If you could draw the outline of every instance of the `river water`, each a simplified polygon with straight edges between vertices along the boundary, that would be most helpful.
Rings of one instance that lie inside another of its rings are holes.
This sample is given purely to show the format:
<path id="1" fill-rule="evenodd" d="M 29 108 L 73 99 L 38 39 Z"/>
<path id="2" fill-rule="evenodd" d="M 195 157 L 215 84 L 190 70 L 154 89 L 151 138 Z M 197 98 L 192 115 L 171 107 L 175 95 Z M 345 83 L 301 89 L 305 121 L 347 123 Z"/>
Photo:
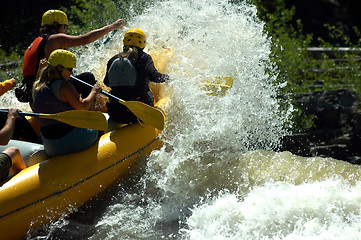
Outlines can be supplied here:
<path id="1" fill-rule="evenodd" d="M 145 50 L 150 53 L 167 48 L 172 50 L 172 56 L 168 58 L 164 71 L 170 74 L 171 79 L 164 93 L 171 98 L 171 103 L 164 108 L 167 116 L 166 125 L 161 137 L 165 145 L 138 163 L 129 177 L 122 179 L 109 189 L 73 214 L 50 224 L 40 231 L 28 234 L 28 239 L 185 239 L 193 240 L 230 239 L 361 239 L 361 187 L 359 166 L 333 159 L 300 157 L 287 152 L 275 152 L 280 137 L 288 133 L 289 121 L 292 108 L 287 102 L 280 103 L 275 97 L 284 83 L 276 83 L 275 78 L 267 74 L 267 71 L 278 71 L 269 63 L 270 41 L 263 33 L 263 23 L 257 19 L 255 6 L 245 3 L 235 6 L 224 0 L 173 0 L 155 4 L 126 24 L 126 29 L 115 33 L 106 45 L 93 44 L 87 47 L 78 58 L 78 72 L 92 71 L 99 80 L 103 77 L 107 60 L 121 49 L 124 31 L 134 26 L 143 29 L 148 37 L 148 46 Z M 232 76 L 235 81 L 225 97 L 206 95 L 200 81 L 215 76 Z M 11 98 L 5 98 L 9 105 L 16 104 Z"/>

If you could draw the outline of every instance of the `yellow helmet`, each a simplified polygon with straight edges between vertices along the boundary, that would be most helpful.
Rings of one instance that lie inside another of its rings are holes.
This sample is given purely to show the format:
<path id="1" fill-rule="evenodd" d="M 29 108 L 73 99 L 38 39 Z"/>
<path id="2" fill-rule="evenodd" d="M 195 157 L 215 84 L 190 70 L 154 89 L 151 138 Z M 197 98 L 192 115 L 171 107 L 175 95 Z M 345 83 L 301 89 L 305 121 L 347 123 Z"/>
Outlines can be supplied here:
<path id="1" fill-rule="evenodd" d="M 48 61 L 49 65 L 54 66 L 62 65 L 64 68 L 75 68 L 76 66 L 76 59 L 75 55 L 71 52 L 67 50 L 59 49 L 55 50 L 50 54 Z"/>
<path id="2" fill-rule="evenodd" d="M 54 22 L 58 22 L 59 24 L 64 25 L 62 24 L 68 25 L 68 20 L 67 16 L 63 11 L 57 10 L 48 10 L 43 14 L 42 19 L 41 26 L 48 25 L 53 25 Z"/>
<path id="3" fill-rule="evenodd" d="M 145 33 L 141 30 L 136 28 L 131 28 L 133 29 L 129 29 L 125 34 L 123 40 L 124 46 L 135 46 L 143 49 L 146 45 L 146 37 Z"/>

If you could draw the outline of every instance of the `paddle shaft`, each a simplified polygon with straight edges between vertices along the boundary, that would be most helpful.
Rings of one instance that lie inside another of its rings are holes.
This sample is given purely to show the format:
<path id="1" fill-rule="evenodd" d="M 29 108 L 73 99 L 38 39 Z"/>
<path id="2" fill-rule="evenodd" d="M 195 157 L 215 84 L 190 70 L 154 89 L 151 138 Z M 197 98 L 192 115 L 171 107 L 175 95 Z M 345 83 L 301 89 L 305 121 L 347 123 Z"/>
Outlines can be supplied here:
<path id="1" fill-rule="evenodd" d="M 110 36 L 109 36 L 103 41 L 103 45 L 106 45 L 118 30 L 113 30 L 110 34 Z"/>
<path id="2" fill-rule="evenodd" d="M 19 112 L 20 115 L 28 116 L 32 116 L 39 117 L 39 114 L 37 113 L 31 113 L 23 112 Z M 7 115 L 8 111 L 9 110 L 5 110 L 1 109 L 0 112 L 2 113 L 6 113 Z"/>
<path id="3" fill-rule="evenodd" d="M 107 121 L 104 115 L 100 112 L 95 111 L 79 110 L 68 110 L 70 111 L 61 112 L 53 114 L 34 113 L 24 112 L 19 112 L 20 115 L 29 116 L 34 116 L 34 117 L 50 119 L 58 121 L 77 127 L 82 128 L 86 128 L 100 130 L 107 130 Z M 0 113 L 7 113 L 9 110 L 0 110 Z"/>
<path id="4" fill-rule="evenodd" d="M 117 98 L 117 97 L 110 94 L 109 93 L 102 90 L 101 89 L 101 93 L 105 95 L 113 100 L 120 102 L 125 102 L 124 100 Z M 72 78 L 77 81 L 89 87 L 89 88 L 93 88 L 94 87 L 90 84 L 77 78 L 73 76 L 70 76 L 70 78 Z"/>
<path id="5" fill-rule="evenodd" d="M 116 101 L 125 106 L 138 118 L 145 123 L 155 127 L 158 129 L 163 130 L 164 126 L 165 118 L 163 113 L 161 110 L 151 106 L 139 101 L 125 101 L 102 90 L 101 93 L 105 95 L 111 99 L 112 100 Z M 73 76 L 69 76 L 73 79 L 79 82 L 88 87 L 92 88 L 93 86 Z"/>

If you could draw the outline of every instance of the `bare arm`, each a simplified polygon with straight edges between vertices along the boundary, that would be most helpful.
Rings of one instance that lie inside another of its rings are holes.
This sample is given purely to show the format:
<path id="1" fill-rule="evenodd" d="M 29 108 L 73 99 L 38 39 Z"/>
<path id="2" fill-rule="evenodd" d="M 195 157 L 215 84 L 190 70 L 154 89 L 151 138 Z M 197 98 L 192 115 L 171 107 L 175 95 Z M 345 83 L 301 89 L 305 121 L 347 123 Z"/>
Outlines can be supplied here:
<path id="1" fill-rule="evenodd" d="M 74 109 L 79 110 L 88 110 L 93 106 L 95 99 L 96 95 L 101 91 L 101 88 L 99 84 L 95 84 L 93 88 L 87 97 L 83 99 L 79 94 L 75 88 L 70 82 L 66 81 L 64 81 L 61 86 L 60 90 L 60 94 L 62 99 L 70 104 Z"/>
<path id="2" fill-rule="evenodd" d="M 15 126 L 15 121 L 18 115 L 19 111 L 18 109 L 10 108 L 8 111 L 8 117 L 4 127 L 0 130 L 0 145 L 7 145 L 13 135 Z"/>
<path id="3" fill-rule="evenodd" d="M 62 33 L 54 34 L 49 37 L 46 44 L 45 49 L 45 57 L 48 58 L 51 52 L 57 49 L 62 49 L 79 46 L 88 44 L 93 42 L 104 36 L 106 34 L 114 30 L 120 29 L 124 27 L 125 23 L 124 19 L 120 19 L 109 25 L 103 27 L 78 36 L 73 36 Z"/>

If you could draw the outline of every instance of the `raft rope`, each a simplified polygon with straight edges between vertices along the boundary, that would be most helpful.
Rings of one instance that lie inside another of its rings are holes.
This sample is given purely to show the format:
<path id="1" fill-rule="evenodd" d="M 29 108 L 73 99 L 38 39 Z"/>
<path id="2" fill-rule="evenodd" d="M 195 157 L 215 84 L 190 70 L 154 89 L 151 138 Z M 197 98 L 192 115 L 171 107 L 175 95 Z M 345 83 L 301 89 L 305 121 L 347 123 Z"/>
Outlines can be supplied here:
<path id="1" fill-rule="evenodd" d="M 0 219 L 7 216 L 22 210 L 38 203 L 54 196 L 59 195 L 69 190 L 70 189 L 75 187 L 81 184 L 82 183 L 87 181 L 92 178 L 109 169 L 113 167 L 127 159 L 132 156 L 142 151 L 158 139 L 159 139 L 159 136 L 158 136 L 143 147 L 134 152 L 120 160 L 97 172 L 90 176 L 66 188 L 60 191 L 57 191 L 53 193 L 34 202 L 28 204 L 24 206 L 14 210 L 8 213 L 4 214 L 0 216 Z"/>

